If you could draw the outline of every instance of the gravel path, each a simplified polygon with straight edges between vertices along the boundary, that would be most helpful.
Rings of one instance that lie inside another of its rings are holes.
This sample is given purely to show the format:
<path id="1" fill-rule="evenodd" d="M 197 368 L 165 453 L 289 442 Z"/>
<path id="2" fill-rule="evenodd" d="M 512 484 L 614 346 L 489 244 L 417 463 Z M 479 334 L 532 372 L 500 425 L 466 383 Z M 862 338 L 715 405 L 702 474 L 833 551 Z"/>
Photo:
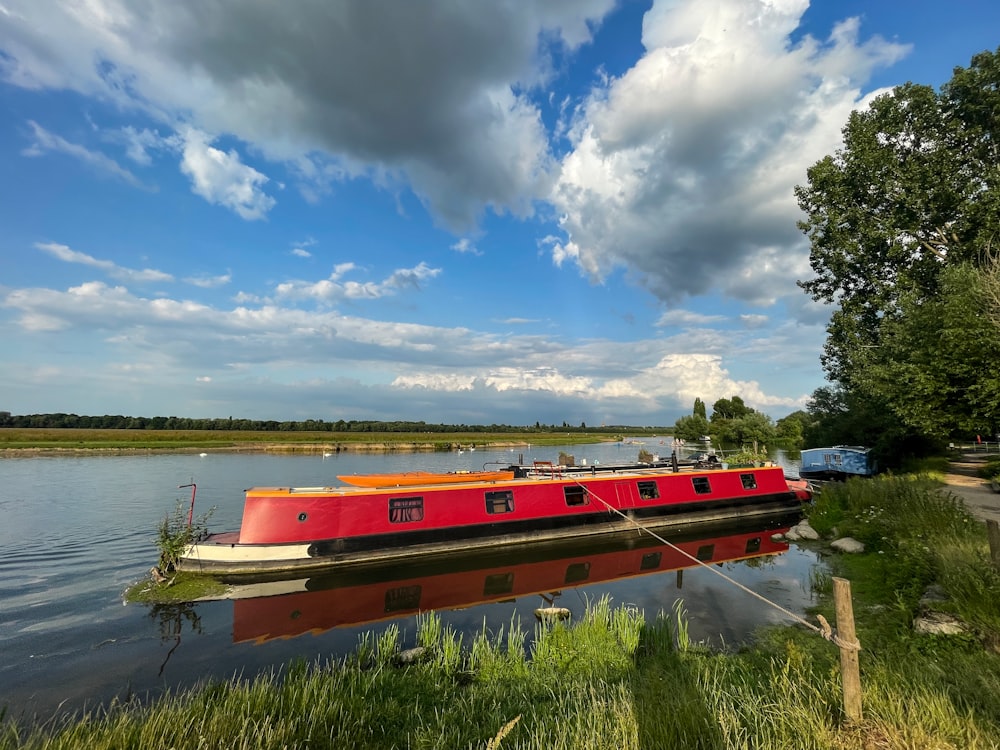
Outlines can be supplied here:
<path id="1" fill-rule="evenodd" d="M 982 520 L 994 520 L 1000 522 L 1000 494 L 993 491 L 989 482 L 979 477 L 978 472 L 988 458 L 986 454 L 967 453 L 950 463 L 950 471 L 945 476 L 946 489 L 963 499 L 969 511 Z"/>

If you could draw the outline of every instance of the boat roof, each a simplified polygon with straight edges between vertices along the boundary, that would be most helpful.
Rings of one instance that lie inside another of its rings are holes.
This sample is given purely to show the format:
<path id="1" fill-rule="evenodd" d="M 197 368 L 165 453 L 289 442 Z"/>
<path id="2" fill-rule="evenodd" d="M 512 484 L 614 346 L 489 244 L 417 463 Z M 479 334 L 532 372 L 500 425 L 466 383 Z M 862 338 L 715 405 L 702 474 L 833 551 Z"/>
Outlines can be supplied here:
<path id="1" fill-rule="evenodd" d="M 436 482 L 430 479 L 425 483 L 390 486 L 360 486 L 350 485 L 298 487 L 274 487 L 260 486 L 247 489 L 245 493 L 262 494 L 312 494 L 365 495 L 381 492 L 402 492 L 436 490 L 443 491 L 470 487 L 496 488 L 553 481 L 588 481 L 655 478 L 680 474 L 703 474 L 708 476 L 730 472 L 740 472 L 782 469 L 775 465 L 754 468 L 702 469 L 682 465 L 677 473 L 667 467 L 649 466 L 616 467 L 611 470 L 603 467 L 592 473 L 591 467 L 559 467 L 512 479 L 486 480 L 472 476 L 465 482 Z"/>
<path id="2" fill-rule="evenodd" d="M 802 450 L 801 453 L 816 451 L 851 451 L 855 452 L 866 453 L 870 451 L 870 448 L 863 446 L 835 445 L 835 446 L 811 448 Z"/>

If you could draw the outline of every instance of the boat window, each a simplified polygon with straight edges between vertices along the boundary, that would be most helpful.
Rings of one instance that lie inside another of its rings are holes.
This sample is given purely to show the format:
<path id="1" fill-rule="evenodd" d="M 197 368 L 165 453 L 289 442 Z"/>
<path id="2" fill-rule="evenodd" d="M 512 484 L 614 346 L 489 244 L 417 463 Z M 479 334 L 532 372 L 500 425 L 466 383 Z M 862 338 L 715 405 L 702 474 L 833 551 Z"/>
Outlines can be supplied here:
<path id="1" fill-rule="evenodd" d="M 754 474 L 750 473 L 741 473 L 740 478 L 744 489 L 757 489 L 757 484 L 756 479 Z"/>
<path id="2" fill-rule="evenodd" d="M 567 568 L 564 581 L 567 585 L 587 580 L 589 578 L 590 562 L 582 562 L 580 563 L 572 563 Z"/>
<path id="3" fill-rule="evenodd" d="M 755 537 L 747 540 L 746 544 L 745 553 L 750 554 L 755 553 L 760 551 L 761 543 L 761 537 Z"/>
<path id="4" fill-rule="evenodd" d="M 692 482 L 694 489 L 697 494 L 707 494 L 711 493 L 710 481 L 708 477 L 693 477 Z"/>
<path id="5" fill-rule="evenodd" d="M 420 602 L 422 590 L 418 584 L 413 586 L 405 586 L 388 589 L 385 594 L 385 613 L 389 613 L 410 610 L 416 610 L 420 608 Z"/>
<path id="6" fill-rule="evenodd" d="M 418 496 L 416 497 L 394 498 L 389 499 L 389 519 L 391 523 L 395 523 L 418 522 L 423 520 L 424 516 L 424 504 L 423 497 Z"/>
<path id="7" fill-rule="evenodd" d="M 640 566 L 640 570 L 647 570 L 658 569 L 660 565 L 662 556 L 662 552 L 651 552 L 643 555 Z"/>
<path id="8" fill-rule="evenodd" d="M 499 514 L 512 512 L 514 508 L 513 494 L 513 490 L 504 490 L 500 491 L 489 491 L 485 493 L 486 510 L 488 514 Z"/>
<path id="9" fill-rule="evenodd" d="M 586 488 L 580 485 L 569 485 L 564 487 L 564 494 L 567 506 L 576 506 L 589 504 L 589 500 Z"/>
<path id="10" fill-rule="evenodd" d="M 704 562 L 712 559 L 714 555 L 714 544 L 710 544 L 706 545 L 703 545 L 699 547 L 696 554 L 696 558 L 700 561 Z"/>
<path id="11" fill-rule="evenodd" d="M 485 578 L 483 596 L 492 596 L 512 593 L 514 581 L 514 572 L 505 572 L 507 573 L 493 574 L 489 575 Z"/>
<path id="12" fill-rule="evenodd" d="M 655 481 L 639 481 L 637 484 L 638 493 L 640 498 L 646 500 L 655 499 L 659 498 L 659 494 L 658 487 Z"/>

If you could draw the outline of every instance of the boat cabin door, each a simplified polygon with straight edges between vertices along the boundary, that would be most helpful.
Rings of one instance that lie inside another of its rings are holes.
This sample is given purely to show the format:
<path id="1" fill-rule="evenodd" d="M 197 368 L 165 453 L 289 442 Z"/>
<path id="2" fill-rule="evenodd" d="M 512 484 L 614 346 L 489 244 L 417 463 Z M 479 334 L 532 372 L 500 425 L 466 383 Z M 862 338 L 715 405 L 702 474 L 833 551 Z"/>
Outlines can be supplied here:
<path id="1" fill-rule="evenodd" d="M 614 483 L 615 496 L 617 503 L 617 507 L 624 510 L 635 507 L 637 499 L 634 484 L 634 482 L 623 481 Z"/>

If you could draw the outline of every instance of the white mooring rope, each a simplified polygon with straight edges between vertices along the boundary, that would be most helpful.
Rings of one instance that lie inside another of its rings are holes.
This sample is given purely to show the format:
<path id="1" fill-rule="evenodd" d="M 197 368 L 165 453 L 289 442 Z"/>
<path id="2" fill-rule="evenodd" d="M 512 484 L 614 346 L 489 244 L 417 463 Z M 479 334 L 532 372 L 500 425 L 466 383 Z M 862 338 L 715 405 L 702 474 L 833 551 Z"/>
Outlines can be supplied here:
<path id="1" fill-rule="evenodd" d="M 655 532 L 613 506 L 576 479 L 574 481 L 611 512 L 615 513 L 633 525 L 641 532 L 645 532 L 663 544 L 671 548 L 693 562 L 711 572 L 755 598 L 777 610 L 841 648 L 858 651 L 862 648 L 858 642 L 849 643 L 840 638 L 822 615 L 816 615 L 821 624 L 817 626 L 728 576 L 717 568 L 702 561 L 672 543 Z"/>

